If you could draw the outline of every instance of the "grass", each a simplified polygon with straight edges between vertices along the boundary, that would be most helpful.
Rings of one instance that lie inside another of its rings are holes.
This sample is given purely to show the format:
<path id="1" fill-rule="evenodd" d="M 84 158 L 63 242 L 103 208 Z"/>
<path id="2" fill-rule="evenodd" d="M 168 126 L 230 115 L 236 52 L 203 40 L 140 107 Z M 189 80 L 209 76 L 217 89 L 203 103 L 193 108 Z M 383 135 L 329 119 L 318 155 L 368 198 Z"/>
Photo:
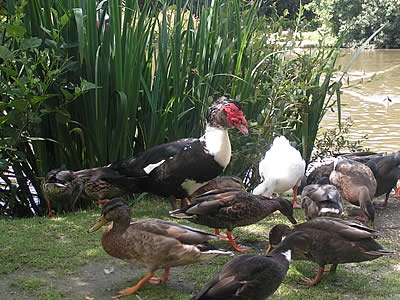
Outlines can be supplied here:
<path id="1" fill-rule="evenodd" d="M 69 291 L 61 290 L 46 280 L 41 278 L 41 274 L 46 273 L 59 280 L 72 277 L 85 276 L 78 272 L 93 262 L 115 263 L 116 259 L 110 258 L 100 246 L 101 230 L 93 234 L 87 234 L 87 230 L 94 224 L 100 213 L 98 207 L 90 210 L 61 216 L 55 218 L 39 217 L 28 219 L 0 219 L 1 228 L 0 237 L 1 242 L 0 251 L 0 272 L 12 288 L 17 288 L 23 294 L 36 299 L 59 299 L 70 298 Z M 298 279 L 302 277 L 311 277 L 315 275 L 316 264 L 304 261 L 293 261 L 284 283 L 270 299 L 399 299 L 400 276 L 399 259 L 398 254 L 373 261 L 354 264 L 339 265 L 336 274 L 325 274 L 320 284 L 311 288 L 297 284 Z M 173 273 L 169 283 L 156 286 L 148 284 L 139 291 L 140 299 L 190 299 L 189 290 L 197 291 L 232 257 L 220 257 L 206 263 L 196 264 L 184 267 L 183 272 Z M 277 212 L 256 224 L 232 230 L 237 242 L 254 248 L 248 253 L 263 255 L 267 247 L 267 235 L 270 228 L 277 223 L 290 223 Z M 133 219 L 137 219 L 153 217 L 166 218 L 170 203 L 150 197 L 145 197 L 133 203 Z M 113 287 L 117 290 L 133 285 L 145 275 L 144 271 L 132 276 L 128 281 L 114 282 Z M 400 245 L 388 240 L 379 240 L 383 245 L 398 252 Z M 303 212 L 296 209 L 295 218 L 300 222 L 304 222 Z M 199 225 L 179 220 L 180 223 L 212 231 Z M 228 244 L 224 241 L 215 241 L 218 247 L 227 248 Z M 19 270 L 35 270 L 29 274 L 20 275 Z M 124 299 L 137 299 L 135 294 Z"/>

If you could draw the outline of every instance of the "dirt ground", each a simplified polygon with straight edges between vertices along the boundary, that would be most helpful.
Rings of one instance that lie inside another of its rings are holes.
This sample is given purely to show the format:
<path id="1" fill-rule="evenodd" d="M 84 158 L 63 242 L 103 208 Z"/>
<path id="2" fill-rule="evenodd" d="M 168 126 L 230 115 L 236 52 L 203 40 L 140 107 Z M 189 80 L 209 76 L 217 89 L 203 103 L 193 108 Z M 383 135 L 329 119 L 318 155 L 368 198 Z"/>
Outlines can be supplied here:
<path id="1" fill-rule="evenodd" d="M 85 265 L 75 273 L 66 277 L 61 278 L 56 274 L 51 271 L 46 272 L 28 269 L 20 270 L 6 276 L 2 276 L 0 281 L 1 299 L 33 299 L 31 294 L 20 294 L 24 291 L 13 283 L 17 277 L 31 277 L 41 279 L 49 283 L 56 290 L 61 290 L 66 291 L 64 299 L 84 299 L 88 300 L 93 299 L 97 300 L 110 299 L 110 295 L 117 295 L 120 288 L 126 283 L 131 282 L 135 276 L 145 275 L 146 271 L 112 258 L 110 259 Z M 400 198 L 390 198 L 386 209 L 382 210 L 377 210 L 376 227 L 381 232 L 380 239 L 388 240 L 396 243 L 400 243 Z M 195 287 L 189 282 L 185 281 L 184 277 L 185 267 L 171 268 L 170 279 L 167 284 L 170 289 L 178 290 L 186 294 L 190 295 Z M 400 254 L 396 253 L 395 255 L 400 259 Z M 379 198 L 376 202 L 382 201 Z"/>

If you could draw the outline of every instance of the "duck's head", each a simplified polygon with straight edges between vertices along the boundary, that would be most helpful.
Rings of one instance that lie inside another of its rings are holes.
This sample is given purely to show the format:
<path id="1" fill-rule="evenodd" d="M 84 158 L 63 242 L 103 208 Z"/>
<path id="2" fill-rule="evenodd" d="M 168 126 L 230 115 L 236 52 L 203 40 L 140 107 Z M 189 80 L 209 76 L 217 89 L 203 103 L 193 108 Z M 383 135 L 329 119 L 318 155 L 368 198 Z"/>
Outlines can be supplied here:
<path id="1" fill-rule="evenodd" d="M 95 232 L 103 226 L 111 222 L 116 221 L 125 225 L 128 226 L 130 221 L 131 210 L 127 202 L 121 198 L 114 198 L 109 201 L 105 203 L 102 209 L 102 213 L 100 217 L 95 224 L 88 230 L 88 234 L 89 233 Z"/>
<path id="2" fill-rule="evenodd" d="M 225 97 L 220 97 L 210 106 L 209 111 L 207 117 L 207 122 L 209 125 L 226 129 L 233 128 L 237 128 L 241 132 L 246 135 L 248 134 L 247 126 L 247 122 L 244 115 L 239 102 Z"/>
<path id="3" fill-rule="evenodd" d="M 277 224 L 270 229 L 269 234 L 269 246 L 267 250 L 267 254 L 270 252 L 279 245 L 283 238 L 284 239 L 291 231 L 291 229 L 288 225 L 284 224 Z"/>
<path id="4" fill-rule="evenodd" d="M 306 252 L 310 247 L 312 242 L 308 235 L 306 233 L 299 231 L 295 231 L 297 232 L 291 232 L 286 235 L 280 242 L 277 246 L 276 249 L 280 251 L 291 250 L 299 249 Z"/>
<path id="5" fill-rule="evenodd" d="M 297 222 L 294 217 L 293 214 L 293 208 L 291 202 L 285 199 L 279 197 L 275 199 L 278 201 L 279 201 L 280 205 L 279 211 L 285 216 L 287 217 L 289 221 L 293 224 L 297 224 Z"/>

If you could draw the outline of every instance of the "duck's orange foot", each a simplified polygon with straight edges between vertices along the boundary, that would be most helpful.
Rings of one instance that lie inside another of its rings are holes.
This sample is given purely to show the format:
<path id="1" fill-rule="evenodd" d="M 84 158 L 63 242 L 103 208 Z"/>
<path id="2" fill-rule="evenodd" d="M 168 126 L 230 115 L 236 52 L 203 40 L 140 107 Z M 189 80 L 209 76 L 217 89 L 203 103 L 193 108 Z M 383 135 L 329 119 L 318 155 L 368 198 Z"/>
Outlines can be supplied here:
<path id="1" fill-rule="evenodd" d="M 310 286 L 314 286 L 319 282 L 316 282 L 316 281 L 309 278 L 302 278 L 297 282 L 300 284 Z"/>
<path id="2" fill-rule="evenodd" d="M 151 277 L 148 281 L 149 283 L 154 284 L 159 284 L 163 282 L 168 280 L 169 276 L 169 268 L 166 268 L 164 271 L 164 272 L 161 278 L 157 277 Z"/>
<path id="3" fill-rule="evenodd" d="M 297 201 L 292 201 L 292 204 L 293 208 L 297 209 L 301 209 L 302 208 L 300 203 L 296 200 Z"/>
<path id="4" fill-rule="evenodd" d="M 396 188 L 396 189 L 393 195 L 391 196 L 394 197 L 400 197 L 400 187 Z"/>
<path id="5" fill-rule="evenodd" d="M 368 220 L 366 216 L 362 214 L 354 218 L 357 220 L 363 222 L 368 222 Z"/>
<path id="6" fill-rule="evenodd" d="M 97 200 L 98 203 L 102 205 L 103 205 L 111 200 L 107 199 L 103 199 L 101 200 Z"/>
<path id="7" fill-rule="evenodd" d="M 247 251 L 252 250 L 252 248 L 251 247 L 243 246 L 235 244 L 235 246 L 232 246 L 233 249 L 241 253 Z"/>
<path id="8" fill-rule="evenodd" d="M 221 240 L 224 240 L 229 241 L 229 238 L 227 234 L 220 233 L 220 230 L 217 228 L 214 229 L 214 234 L 219 236 Z M 233 237 L 232 233 L 231 236 L 232 240 L 235 240 L 236 239 L 234 235 Z"/>
<path id="9" fill-rule="evenodd" d="M 155 285 L 162 283 L 164 280 L 162 278 L 158 277 L 154 277 L 150 278 L 148 282 L 152 284 L 156 284 Z"/>

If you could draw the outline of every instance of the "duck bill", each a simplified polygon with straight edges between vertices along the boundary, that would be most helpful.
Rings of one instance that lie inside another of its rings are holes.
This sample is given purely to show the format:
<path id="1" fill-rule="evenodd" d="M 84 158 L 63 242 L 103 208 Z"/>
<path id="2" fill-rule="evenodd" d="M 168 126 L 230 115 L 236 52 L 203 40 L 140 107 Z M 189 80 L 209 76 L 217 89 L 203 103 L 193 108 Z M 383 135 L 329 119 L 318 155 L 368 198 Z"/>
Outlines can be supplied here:
<path id="1" fill-rule="evenodd" d="M 91 227 L 88 231 L 88 233 L 92 233 L 96 231 L 108 223 L 110 222 L 103 217 L 105 216 L 101 216 L 96 223 L 96 224 Z"/>
<path id="2" fill-rule="evenodd" d="M 297 224 L 297 222 L 294 218 L 293 216 L 287 216 L 288 220 L 293 224 Z"/>
<path id="3" fill-rule="evenodd" d="M 236 129 L 237 128 L 242 134 L 247 135 L 248 135 L 248 131 L 247 127 L 240 122 L 238 123 L 237 123 L 234 125 Z"/>

